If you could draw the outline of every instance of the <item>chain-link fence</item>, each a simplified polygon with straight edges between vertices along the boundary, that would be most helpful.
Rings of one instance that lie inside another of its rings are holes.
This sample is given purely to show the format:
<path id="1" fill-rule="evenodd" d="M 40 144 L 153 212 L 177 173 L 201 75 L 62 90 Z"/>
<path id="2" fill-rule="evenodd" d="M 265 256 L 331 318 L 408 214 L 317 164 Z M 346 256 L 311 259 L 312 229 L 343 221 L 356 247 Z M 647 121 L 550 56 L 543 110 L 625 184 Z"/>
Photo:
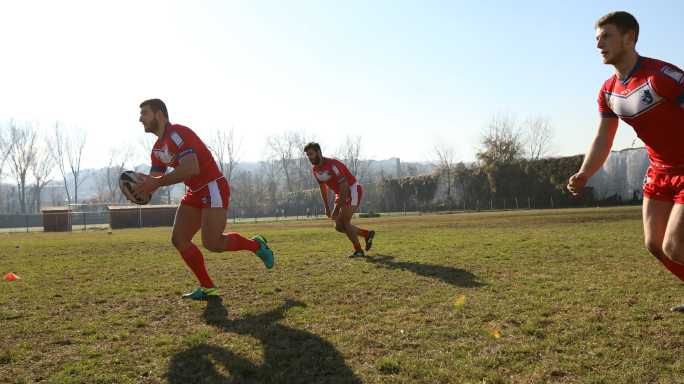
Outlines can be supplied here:
<path id="1" fill-rule="evenodd" d="M 76 230 L 84 230 L 109 228 L 109 212 L 96 212 L 66 211 L 64 212 L 44 212 L 40 214 L 0 214 L 0 231 L 5 232 L 55 231 L 60 232 Z"/>
<path id="2" fill-rule="evenodd" d="M 22 232 L 49 231 L 61 232 L 90 230 L 163 226 L 171 226 L 176 207 L 165 205 L 108 207 L 88 205 L 44 209 L 41 214 L 0 214 L 0 232 Z M 557 203 L 551 198 L 542 200 L 527 198 L 512 198 L 508 199 L 490 199 L 454 202 L 442 205 L 432 205 L 416 210 L 414 206 L 404 204 L 404 209 L 391 212 L 359 212 L 360 217 L 408 215 L 435 212 L 463 212 L 571 208 L 586 207 L 590 205 L 580 203 L 571 205 Z M 227 219 L 227 223 L 247 223 L 293 221 L 325 219 L 323 208 L 281 208 L 254 215 L 255 210 L 246 210 L 230 207 Z M 602 206 L 629 205 L 641 204 L 641 201 L 616 201 L 592 202 L 591 207 Z M 130 217 L 123 225 L 114 217 L 116 211 L 128 211 Z"/>

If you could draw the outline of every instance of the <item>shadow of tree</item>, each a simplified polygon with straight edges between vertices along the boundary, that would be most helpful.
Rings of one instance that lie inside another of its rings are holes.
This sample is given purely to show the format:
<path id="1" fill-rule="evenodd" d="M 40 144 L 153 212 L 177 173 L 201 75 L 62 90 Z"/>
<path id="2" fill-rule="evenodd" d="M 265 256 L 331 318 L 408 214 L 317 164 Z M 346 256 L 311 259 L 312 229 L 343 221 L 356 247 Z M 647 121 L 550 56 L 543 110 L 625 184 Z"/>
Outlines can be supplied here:
<path id="1" fill-rule="evenodd" d="M 174 355 L 170 362 L 167 378 L 170 383 L 315 383 L 361 383 L 361 381 L 346 364 L 343 358 L 333 345 L 312 333 L 279 324 L 289 309 L 296 307 L 307 307 L 304 303 L 288 300 L 282 305 L 275 309 L 265 313 L 234 320 L 228 319 L 228 312 L 219 298 L 209 300 L 203 314 L 206 323 L 227 332 L 251 336 L 262 342 L 264 350 L 264 361 L 262 365 L 256 365 L 224 348 L 204 344 L 198 345 Z M 226 376 L 219 371 L 218 364 L 224 368 L 220 370 L 229 372 L 231 376 Z"/>
<path id="2" fill-rule="evenodd" d="M 366 262 L 377 264 L 389 268 L 395 269 L 408 270 L 416 274 L 428 277 L 437 278 L 449 284 L 469 288 L 482 287 L 484 284 L 478 281 L 476 276 L 470 272 L 462 269 L 452 267 L 429 264 L 425 264 L 414 262 L 405 262 L 395 261 L 393 256 L 385 255 L 378 255 L 376 256 L 365 256 L 363 257 Z"/>

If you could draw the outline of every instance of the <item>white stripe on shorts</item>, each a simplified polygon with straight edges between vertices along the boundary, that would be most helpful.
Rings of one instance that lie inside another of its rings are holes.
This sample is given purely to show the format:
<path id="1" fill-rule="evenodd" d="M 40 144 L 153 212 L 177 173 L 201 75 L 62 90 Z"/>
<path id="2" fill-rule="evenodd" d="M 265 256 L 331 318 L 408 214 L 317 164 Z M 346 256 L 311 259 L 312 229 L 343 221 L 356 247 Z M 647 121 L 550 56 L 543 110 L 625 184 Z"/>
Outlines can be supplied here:
<path id="1" fill-rule="evenodd" d="M 349 187 L 351 188 L 350 189 L 351 197 L 351 201 L 350 205 L 353 206 L 358 206 L 359 201 L 358 188 L 358 183 L 356 183 Z"/>
<path id="2" fill-rule="evenodd" d="M 210 199 L 211 203 L 211 208 L 213 208 L 217 207 L 221 208 L 223 207 L 223 203 L 221 194 L 217 183 L 216 180 L 215 180 L 208 183 L 207 186 L 209 190 Z"/>

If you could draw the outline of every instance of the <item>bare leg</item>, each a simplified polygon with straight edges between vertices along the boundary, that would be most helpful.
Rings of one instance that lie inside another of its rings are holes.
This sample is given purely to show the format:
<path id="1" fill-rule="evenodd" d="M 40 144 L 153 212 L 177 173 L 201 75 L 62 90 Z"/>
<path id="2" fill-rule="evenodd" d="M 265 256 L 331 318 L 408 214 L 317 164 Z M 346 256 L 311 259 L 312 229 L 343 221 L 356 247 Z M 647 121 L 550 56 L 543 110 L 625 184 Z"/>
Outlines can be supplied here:
<path id="1" fill-rule="evenodd" d="M 172 233 L 172 242 L 181 255 L 187 265 L 195 275 L 200 284 L 204 288 L 213 288 L 214 284 L 208 274 L 201 251 L 192 243 L 192 239 L 199 229 L 201 224 L 201 209 L 187 205 L 181 204 L 177 210 Z"/>
<path id="2" fill-rule="evenodd" d="M 345 206 L 340 208 L 340 212 L 338 218 L 337 216 L 335 228 L 340 232 L 345 233 L 348 238 L 352 243 L 356 252 L 362 249 L 358 239 L 357 230 L 355 226 L 351 224 L 351 219 L 353 215 L 355 207 Z"/>

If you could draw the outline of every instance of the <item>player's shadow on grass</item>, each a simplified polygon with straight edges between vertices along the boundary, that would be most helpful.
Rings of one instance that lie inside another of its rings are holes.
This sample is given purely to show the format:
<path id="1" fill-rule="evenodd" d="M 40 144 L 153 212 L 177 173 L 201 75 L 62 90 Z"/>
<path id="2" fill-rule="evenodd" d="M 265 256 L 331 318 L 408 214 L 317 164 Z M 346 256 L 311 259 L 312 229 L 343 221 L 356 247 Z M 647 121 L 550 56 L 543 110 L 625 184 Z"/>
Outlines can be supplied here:
<path id="1" fill-rule="evenodd" d="M 462 269 L 452 267 L 429 264 L 425 264 L 414 262 L 409 262 L 395 261 L 393 256 L 385 255 L 379 255 L 375 256 L 364 256 L 365 261 L 383 266 L 388 268 L 406 270 L 422 276 L 430 277 L 439 279 L 449 284 L 469 288 L 473 288 L 485 285 L 478 281 L 476 276 L 470 272 Z"/>
<path id="2" fill-rule="evenodd" d="M 263 362 L 260 366 L 222 347 L 204 344 L 197 345 L 176 355 L 171 359 L 168 377 L 169 383 L 340 383 L 361 383 L 361 381 L 346 364 L 342 356 L 333 345 L 316 335 L 299 329 L 296 329 L 277 323 L 283 319 L 289 309 L 297 307 L 307 307 L 304 303 L 288 300 L 281 306 L 268 312 L 233 320 L 227 318 L 228 312 L 219 299 L 208 300 L 203 316 L 207 323 L 224 331 L 253 337 L 260 341 L 263 347 Z M 229 372 L 228 376 L 220 372 Z"/>

